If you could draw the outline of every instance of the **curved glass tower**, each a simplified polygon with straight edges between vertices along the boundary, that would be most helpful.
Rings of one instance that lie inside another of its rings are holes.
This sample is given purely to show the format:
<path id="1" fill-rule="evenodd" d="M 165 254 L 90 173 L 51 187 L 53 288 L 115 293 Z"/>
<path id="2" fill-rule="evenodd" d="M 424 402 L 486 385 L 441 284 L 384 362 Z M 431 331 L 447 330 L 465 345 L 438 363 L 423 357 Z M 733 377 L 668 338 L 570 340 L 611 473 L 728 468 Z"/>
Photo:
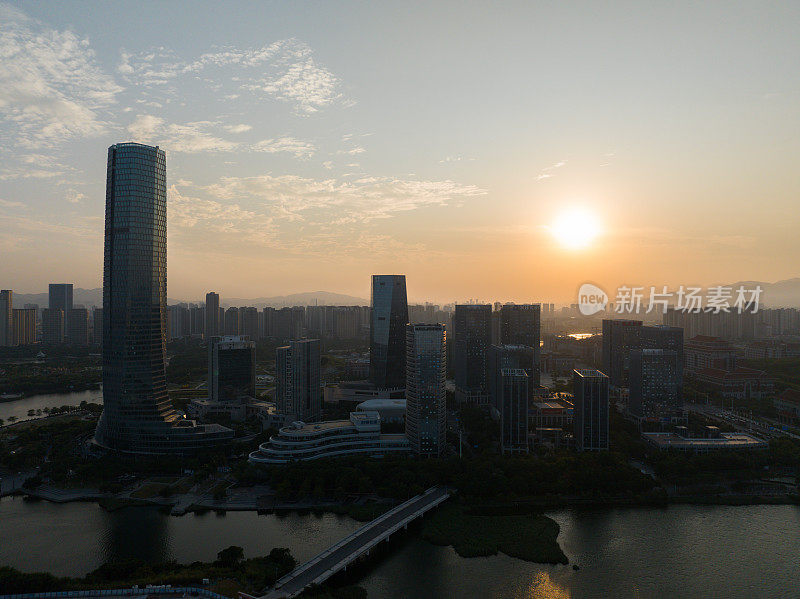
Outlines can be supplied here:
<path id="1" fill-rule="evenodd" d="M 167 394 L 166 371 L 166 174 L 165 152 L 159 148 L 133 143 L 111 145 L 108 151 L 103 292 L 103 378 L 104 410 L 96 430 L 95 441 L 102 446 L 124 452 L 145 453 L 169 453 L 202 448 L 232 436 L 232 431 L 217 425 L 197 426 L 172 408 Z"/>

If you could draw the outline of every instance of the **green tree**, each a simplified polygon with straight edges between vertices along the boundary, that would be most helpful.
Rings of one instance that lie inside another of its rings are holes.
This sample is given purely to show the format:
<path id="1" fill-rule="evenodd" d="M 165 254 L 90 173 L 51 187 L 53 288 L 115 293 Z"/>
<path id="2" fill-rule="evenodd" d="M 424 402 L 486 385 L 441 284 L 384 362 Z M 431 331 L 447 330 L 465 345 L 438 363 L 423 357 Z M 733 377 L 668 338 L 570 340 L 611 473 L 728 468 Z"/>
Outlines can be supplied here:
<path id="1" fill-rule="evenodd" d="M 224 549 L 217 554 L 218 561 L 223 565 L 230 567 L 235 567 L 244 559 L 244 551 L 242 547 L 236 546 L 231 546 L 225 549 Z"/>

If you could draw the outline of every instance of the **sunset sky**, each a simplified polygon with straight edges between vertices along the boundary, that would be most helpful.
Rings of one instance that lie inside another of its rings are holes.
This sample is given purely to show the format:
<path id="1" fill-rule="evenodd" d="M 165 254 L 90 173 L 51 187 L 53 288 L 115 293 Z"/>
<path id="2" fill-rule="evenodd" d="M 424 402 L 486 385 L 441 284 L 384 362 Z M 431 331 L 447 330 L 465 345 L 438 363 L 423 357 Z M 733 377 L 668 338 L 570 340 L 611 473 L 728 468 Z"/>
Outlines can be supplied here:
<path id="1" fill-rule="evenodd" d="M 168 281 L 170 298 L 196 300 L 213 288 L 226 296 L 251 297 L 324 290 L 368 297 L 370 273 L 406 273 L 410 301 L 498 300 L 571 302 L 580 284 L 589 281 L 611 290 L 620 284 L 702 285 L 800 277 L 800 2 L 533 3 L 423 2 L 372 3 L 26 2 L 0 5 L 0 285 L 22 293 L 43 292 L 49 282 L 71 282 L 86 289 L 101 286 L 106 147 L 123 140 L 159 145 L 168 153 Z"/>

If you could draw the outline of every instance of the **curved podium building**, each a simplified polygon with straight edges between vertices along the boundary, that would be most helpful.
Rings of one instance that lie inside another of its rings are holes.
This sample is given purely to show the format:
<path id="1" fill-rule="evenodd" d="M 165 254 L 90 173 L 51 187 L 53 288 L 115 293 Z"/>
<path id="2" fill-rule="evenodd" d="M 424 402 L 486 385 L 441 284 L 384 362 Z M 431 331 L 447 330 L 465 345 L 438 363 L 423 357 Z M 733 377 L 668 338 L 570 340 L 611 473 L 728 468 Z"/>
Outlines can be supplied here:
<path id="1" fill-rule="evenodd" d="M 233 431 L 219 425 L 197 425 L 172 408 L 167 394 L 166 371 L 166 177 L 165 152 L 159 148 L 133 143 L 111 145 L 108 151 L 103 288 L 103 381 L 104 409 L 95 434 L 96 443 L 106 448 L 123 452 L 163 454 L 186 453 L 214 446 L 232 439 Z"/>

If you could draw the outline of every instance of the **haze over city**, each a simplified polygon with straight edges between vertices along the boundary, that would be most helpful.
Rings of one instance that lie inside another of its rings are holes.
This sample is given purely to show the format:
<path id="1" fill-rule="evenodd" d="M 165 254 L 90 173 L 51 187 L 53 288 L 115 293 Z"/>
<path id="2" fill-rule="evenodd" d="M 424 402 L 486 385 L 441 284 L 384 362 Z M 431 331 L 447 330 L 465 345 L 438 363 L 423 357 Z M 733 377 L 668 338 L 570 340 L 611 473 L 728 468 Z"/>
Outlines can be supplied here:
<path id="1" fill-rule="evenodd" d="M 197 299 L 213 288 L 233 297 L 265 297 L 320 289 L 367 298 L 371 272 L 402 272 L 408 276 L 409 299 L 445 302 L 458 298 L 574 301 L 577 286 L 590 280 L 611 292 L 618 284 L 711 285 L 746 280 L 774 281 L 796 277 L 799 118 L 797 4 L 597 5 L 502 4 L 194 3 L 189 11 L 180 3 L 12 3 L 0 5 L 0 136 L 4 161 L 0 173 L 0 277 L 20 293 L 42 293 L 53 280 L 68 280 L 85 289 L 101 286 L 106 148 L 122 140 L 158 145 L 167 153 L 169 297 Z"/>

